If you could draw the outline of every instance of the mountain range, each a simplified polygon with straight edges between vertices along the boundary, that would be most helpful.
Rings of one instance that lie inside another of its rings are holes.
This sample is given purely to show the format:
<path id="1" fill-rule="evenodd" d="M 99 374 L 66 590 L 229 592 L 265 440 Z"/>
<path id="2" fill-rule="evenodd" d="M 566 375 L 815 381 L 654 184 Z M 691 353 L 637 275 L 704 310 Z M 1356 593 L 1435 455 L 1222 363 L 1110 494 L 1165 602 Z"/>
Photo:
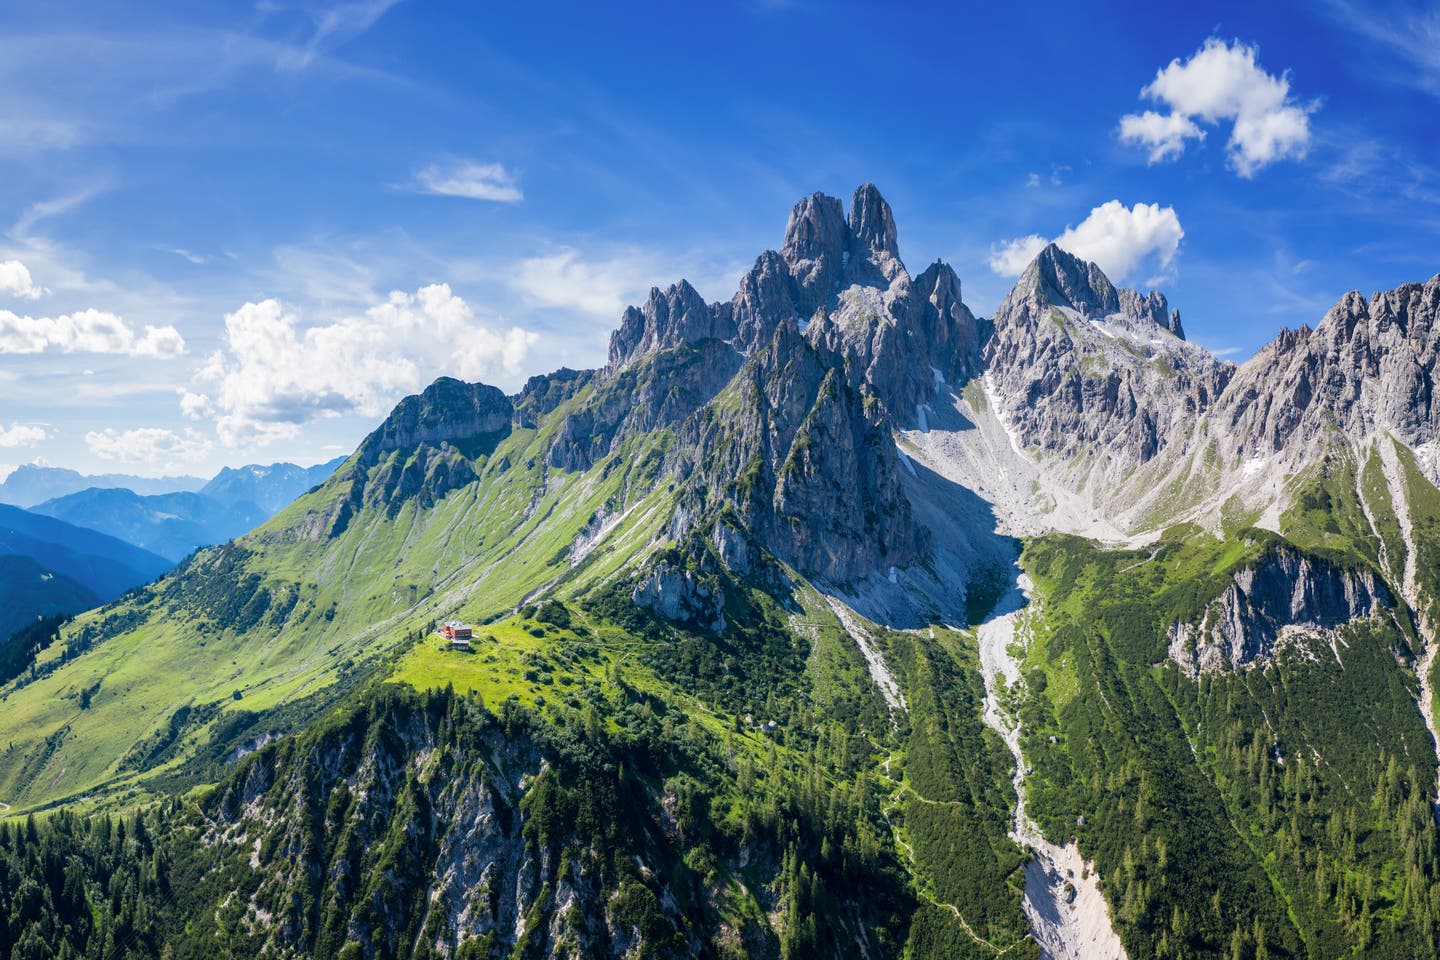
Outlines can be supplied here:
<path id="1" fill-rule="evenodd" d="M 0 482 L 0 503 L 23 507 L 29 507 L 44 501 L 91 488 L 112 489 L 127 489 L 142 495 L 147 495 L 199 490 L 204 484 L 203 478 L 187 476 L 152 478 L 121 474 L 83 474 L 75 470 L 39 464 L 25 464 L 18 467 Z"/>
<path id="2" fill-rule="evenodd" d="M 990 318 L 974 316 L 949 265 L 906 270 L 890 205 L 867 183 L 849 205 L 817 192 L 793 207 L 779 249 L 760 254 L 729 301 L 708 303 L 683 280 L 623 312 L 603 368 L 532 377 L 516 395 L 444 377 L 403 402 L 331 474 L 251 533 L 189 557 L 163 578 L 58 627 L 0 692 L 0 801 L 17 813 L 60 809 L 40 833 L 0 830 L 0 957 L 38 942 L 88 955 L 119 939 L 140 956 L 1406 957 L 1435 955 L 1440 939 L 1435 633 L 1440 595 L 1440 479 L 1433 389 L 1440 338 L 1440 275 L 1367 298 L 1349 293 L 1312 328 L 1284 331 L 1245 364 L 1225 363 L 1191 341 L 1164 295 L 1116 288 L 1100 269 L 1051 244 L 1038 254 Z M 475 625 L 472 650 L 456 650 L 432 631 L 452 618 Z"/>
<path id="3" fill-rule="evenodd" d="M 196 492 L 182 491 L 144 495 L 127 488 L 94 486 L 32 505 L 30 511 L 108 534 L 177 562 L 199 547 L 225 542 L 255 527 L 330 474 L 343 458 L 306 468 L 287 463 L 225 468 Z"/>

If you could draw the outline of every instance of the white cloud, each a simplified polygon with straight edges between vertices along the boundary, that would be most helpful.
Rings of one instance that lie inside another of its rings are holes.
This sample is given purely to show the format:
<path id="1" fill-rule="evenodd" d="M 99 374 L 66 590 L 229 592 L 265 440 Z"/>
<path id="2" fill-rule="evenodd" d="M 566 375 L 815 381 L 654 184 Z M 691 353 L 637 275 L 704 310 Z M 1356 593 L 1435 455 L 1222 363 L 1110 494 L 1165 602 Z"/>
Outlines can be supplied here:
<path id="1" fill-rule="evenodd" d="M 1142 96 L 1168 107 L 1169 113 L 1150 111 L 1122 116 L 1118 133 L 1122 141 L 1148 149 L 1151 164 L 1176 158 L 1184 152 L 1188 140 L 1202 140 L 1206 134 L 1196 121 L 1212 125 L 1227 121 L 1233 124 L 1226 151 L 1230 167 L 1247 179 L 1269 164 L 1286 158 L 1300 159 L 1306 155 L 1311 139 L 1309 115 L 1319 108 L 1317 103 L 1301 103 L 1291 98 L 1288 72 L 1277 76 L 1267 72 L 1257 63 L 1258 47 L 1235 41 L 1231 44 L 1211 37 L 1185 62 L 1177 58 L 1157 72 L 1155 79 L 1141 91 Z"/>
<path id="2" fill-rule="evenodd" d="M 567 248 L 556 253 L 529 258 L 518 262 L 510 279 L 510 285 L 532 305 L 575 309 L 609 319 L 617 318 L 628 304 L 647 289 L 645 281 L 636 279 L 637 272 L 646 272 L 646 266 L 627 256 L 587 262 L 577 250 Z"/>
<path id="3" fill-rule="evenodd" d="M 523 194 L 518 185 L 514 173 L 499 163 L 479 163 L 471 161 L 461 161 L 445 167 L 433 163 L 419 171 L 409 188 L 422 193 L 515 204 L 523 199 Z"/>
<path id="4" fill-rule="evenodd" d="M 176 391 L 180 399 L 181 414 L 189 420 L 199 420 L 209 416 L 213 413 L 213 404 L 207 395 L 196 393 L 184 388 L 180 388 Z"/>
<path id="5" fill-rule="evenodd" d="M 214 414 L 220 439 L 229 446 L 267 442 L 296 435 L 301 425 L 315 419 L 354 413 L 375 417 L 388 411 L 400 397 L 417 391 L 442 374 L 473 380 L 518 381 L 538 335 L 520 328 L 499 329 L 479 319 L 470 306 L 443 284 L 423 287 L 412 295 L 398 291 L 362 314 L 308 327 L 275 299 L 246 304 L 225 318 L 225 347 L 211 357 L 196 376 L 206 392 L 181 392 L 181 413 L 194 417 Z"/>
<path id="6" fill-rule="evenodd" d="M 45 292 L 33 283 L 29 270 L 23 263 L 17 260 L 0 261 L 0 292 L 27 299 L 37 299 Z"/>
<path id="7" fill-rule="evenodd" d="M 1118 200 L 1112 200 L 1093 209 L 1088 217 L 1077 226 L 1069 229 L 1054 240 L 1060 247 L 1081 258 L 1098 264 L 1109 277 L 1121 279 L 1132 277 L 1138 268 L 1154 259 L 1162 273 L 1170 269 L 1178 252 L 1179 244 L 1184 234 L 1174 207 L 1138 203 L 1128 209 Z"/>
<path id="8" fill-rule="evenodd" d="M 992 245 L 986 261 L 993 272 L 1000 276 L 1011 277 L 1018 276 L 1042 249 L 1047 245 L 1048 241 L 1040 235 L 1033 234 Z"/>
<path id="9" fill-rule="evenodd" d="M 1053 242 L 1074 255 L 1097 264 L 1111 279 L 1122 280 L 1133 277 L 1143 265 L 1157 268 L 1162 277 L 1173 267 L 1184 233 L 1174 207 L 1140 203 L 1128 208 L 1118 200 L 1111 200 L 1093 209 L 1079 225 L 1067 229 Z M 1040 235 L 1030 235 L 993 245 L 987 261 L 993 272 L 1001 276 L 1018 276 L 1048 242 Z"/>
<path id="10" fill-rule="evenodd" d="M 8 310 L 0 310 L 0 354 L 35 354 L 54 348 L 66 353 L 84 352 L 149 357 L 171 358 L 184 353 L 186 346 L 183 338 L 173 326 L 145 325 L 143 333 L 138 333 L 121 318 L 113 313 L 91 309 L 52 317 L 34 317 L 18 315 Z"/>
<path id="11" fill-rule="evenodd" d="M 30 425 L 14 424 L 8 430 L 0 426 L 0 448 L 30 447 L 49 438 L 45 428 Z"/>
<path id="12" fill-rule="evenodd" d="M 1120 136 L 1123 141 L 1149 147 L 1149 162 L 1153 164 L 1178 157 L 1184 151 L 1186 139 L 1203 139 L 1206 133 L 1188 117 L 1178 113 L 1164 114 L 1146 110 L 1143 114 L 1122 116 L 1120 127 Z"/>
<path id="13" fill-rule="evenodd" d="M 214 445 L 195 431 L 187 429 L 183 434 L 167 429 L 149 427 L 119 431 L 110 427 L 102 432 L 87 432 L 85 442 L 92 455 L 102 459 L 134 464 L 160 464 L 166 466 L 203 459 Z"/>

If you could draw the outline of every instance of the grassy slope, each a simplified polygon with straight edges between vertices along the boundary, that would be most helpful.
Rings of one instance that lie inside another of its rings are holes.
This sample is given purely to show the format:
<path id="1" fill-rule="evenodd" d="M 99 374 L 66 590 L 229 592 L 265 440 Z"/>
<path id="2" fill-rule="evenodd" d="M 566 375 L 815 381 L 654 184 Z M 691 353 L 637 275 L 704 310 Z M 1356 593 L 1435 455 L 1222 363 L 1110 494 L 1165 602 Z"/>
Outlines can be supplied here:
<path id="1" fill-rule="evenodd" d="M 636 507 L 580 570 L 613 568 L 648 542 L 667 517 L 668 490 L 649 488 L 644 451 L 635 443 L 585 474 L 548 473 L 540 458 L 547 433 L 519 429 L 481 463 L 481 482 L 453 492 L 427 512 L 408 502 L 394 516 L 367 507 L 338 539 L 300 540 L 290 533 L 348 491 L 349 481 L 333 480 L 303 497 L 259 530 L 234 544 L 200 553 L 183 576 L 173 576 L 76 620 L 41 658 L 42 678 L 1 689 L 7 746 L 0 754 L 0 798 L 18 810 L 133 784 L 137 776 L 120 761 L 138 744 L 166 736 L 177 709 L 214 713 L 216 718 L 184 727 L 169 752 L 179 760 L 198 751 L 218 724 L 234 713 L 264 711 L 334 695 L 345 679 L 363 675 L 407 644 L 433 619 L 453 615 L 479 620 L 500 614 L 546 583 L 573 576 L 567 547 L 606 504 Z M 89 710 L 79 710 L 80 691 L 98 685 Z M 260 590 L 270 595 L 268 604 L 246 605 Z"/>

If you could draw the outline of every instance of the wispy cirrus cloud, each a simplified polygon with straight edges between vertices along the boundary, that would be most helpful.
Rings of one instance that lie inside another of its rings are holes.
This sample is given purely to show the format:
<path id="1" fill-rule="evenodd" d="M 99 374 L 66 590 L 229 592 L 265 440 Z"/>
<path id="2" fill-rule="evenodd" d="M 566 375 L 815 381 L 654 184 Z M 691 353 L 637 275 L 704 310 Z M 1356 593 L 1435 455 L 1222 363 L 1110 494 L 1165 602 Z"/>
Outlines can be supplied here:
<path id="1" fill-rule="evenodd" d="M 466 160 L 443 164 L 433 163 L 416 172 L 411 181 L 402 188 L 417 193 L 504 203 L 519 203 L 524 197 L 515 174 L 501 163 L 484 163 Z"/>
<path id="2" fill-rule="evenodd" d="M 1397 83 L 1416 88 L 1435 96 L 1440 96 L 1440 6 L 1383 5 L 1375 3 L 1358 4 L 1343 0 L 1328 0 L 1320 7 L 1348 29 L 1377 45 L 1400 64 L 1391 62 L 1381 68 L 1387 77 Z"/>
<path id="3" fill-rule="evenodd" d="M 282 51 L 276 65 L 283 70 L 303 70 L 312 65 L 319 56 L 352 40 L 369 30 L 392 8 L 399 4 L 402 0 L 354 0 L 354 2 L 329 3 L 317 6 L 266 2 L 259 6 L 260 11 L 272 14 L 297 11 L 313 26 L 308 37 Z"/>

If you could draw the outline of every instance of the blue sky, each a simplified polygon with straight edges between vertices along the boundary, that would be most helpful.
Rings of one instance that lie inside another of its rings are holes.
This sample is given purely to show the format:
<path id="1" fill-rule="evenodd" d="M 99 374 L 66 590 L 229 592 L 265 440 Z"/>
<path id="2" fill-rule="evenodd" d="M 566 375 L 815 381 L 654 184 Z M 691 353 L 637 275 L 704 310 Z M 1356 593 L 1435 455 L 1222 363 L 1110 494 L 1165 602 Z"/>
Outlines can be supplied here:
<path id="1" fill-rule="evenodd" d="M 1181 311 L 1191 338 L 1240 361 L 1284 327 L 1316 322 L 1345 290 L 1383 290 L 1440 272 L 1440 11 L 1415 5 L 1247 4 L 1177 12 L 1152 4 L 927 5 L 772 2 L 702 5 L 479 5 L 421 0 L 277 3 L 47 3 L 0 8 L 0 464 L 40 461 L 94 471 L 210 473 L 220 465 L 281 459 L 312 462 L 350 450 L 398 397 L 447 372 L 515 389 L 530 373 L 599 363 L 622 306 L 683 275 L 709 299 L 728 299 L 754 255 L 779 243 L 791 203 L 816 189 L 847 198 L 859 182 L 874 180 L 894 207 L 905 261 L 917 272 L 938 256 L 954 264 L 973 309 L 990 313 L 1033 245 L 1057 237 L 1131 286 L 1158 285 Z"/>

